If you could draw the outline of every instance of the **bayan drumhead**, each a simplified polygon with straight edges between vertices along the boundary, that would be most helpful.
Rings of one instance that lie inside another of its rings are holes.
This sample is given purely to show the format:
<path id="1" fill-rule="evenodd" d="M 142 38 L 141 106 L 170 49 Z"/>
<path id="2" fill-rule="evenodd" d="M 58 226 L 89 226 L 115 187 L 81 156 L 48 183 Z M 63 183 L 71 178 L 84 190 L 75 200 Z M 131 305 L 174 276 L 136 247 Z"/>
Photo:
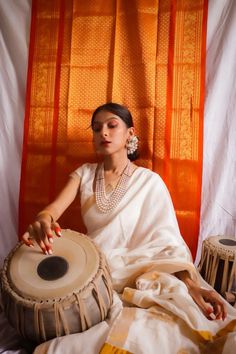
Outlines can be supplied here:
<path id="1" fill-rule="evenodd" d="M 212 246 L 219 250 L 221 250 L 224 252 L 234 255 L 234 254 L 236 251 L 236 238 L 232 236 L 209 236 L 205 241 L 211 245 Z"/>
<path id="2" fill-rule="evenodd" d="M 35 244 L 35 248 L 30 248 L 23 244 L 16 249 L 14 256 L 11 260 L 8 269 L 8 277 L 12 284 L 15 291 L 24 298 L 34 300 L 45 300 L 51 298 L 55 299 L 62 297 L 66 294 L 78 293 L 81 289 L 86 287 L 96 274 L 99 264 L 99 254 L 96 247 L 90 239 L 86 236 L 77 232 L 69 230 L 62 230 L 62 238 L 54 237 L 53 250 L 53 255 L 49 256 L 44 255 L 39 247 Z"/>

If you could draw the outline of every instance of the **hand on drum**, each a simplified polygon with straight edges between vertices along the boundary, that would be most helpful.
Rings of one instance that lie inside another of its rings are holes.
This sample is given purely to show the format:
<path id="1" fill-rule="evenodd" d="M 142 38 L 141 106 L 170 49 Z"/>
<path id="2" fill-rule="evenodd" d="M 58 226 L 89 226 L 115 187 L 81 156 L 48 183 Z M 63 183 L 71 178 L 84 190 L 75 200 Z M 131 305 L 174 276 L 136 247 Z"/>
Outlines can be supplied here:
<path id="1" fill-rule="evenodd" d="M 34 245 L 34 241 L 33 243 L 34 239 L 42 250 L 44 254 L 49 255 L 47 254 L 52 254 L 53 232 L 54 231 L 57 236 L 60 237 L 61 235 L 61 229 L 58 223 L 56 222 L 51 221 L 51 219 L 50 215 L 46 214 L 39 217 L 36 217 L 36 219 L 33 223 L 29 225 L 27 230 L 22 237 L 22 241 L 28 246 L 33 247 Z"/>
<path id="2" fill-rule="evenodd" d="M 215 290 L 209 290 L 202 288 L 198 286 L 191 286 L 189 289 L 189 293 L 192 297 L 193 299 L 205 315 L 209 320 L 223 320 L 226 318 L 227 314 L 226 306 L 219 295 Z"/>

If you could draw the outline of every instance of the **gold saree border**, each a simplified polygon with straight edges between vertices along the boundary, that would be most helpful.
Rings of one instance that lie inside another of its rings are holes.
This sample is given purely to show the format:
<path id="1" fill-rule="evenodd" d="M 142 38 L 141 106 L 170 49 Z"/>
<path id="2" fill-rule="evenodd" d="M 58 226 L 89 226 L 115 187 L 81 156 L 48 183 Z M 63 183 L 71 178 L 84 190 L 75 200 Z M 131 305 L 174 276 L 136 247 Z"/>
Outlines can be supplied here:
<path id="1" fill-rule="evenodd" d="M 124 349 L 119 348 L 108 343 L 105 343 L 99 353 L 100 354 L 134 354 Z"/>

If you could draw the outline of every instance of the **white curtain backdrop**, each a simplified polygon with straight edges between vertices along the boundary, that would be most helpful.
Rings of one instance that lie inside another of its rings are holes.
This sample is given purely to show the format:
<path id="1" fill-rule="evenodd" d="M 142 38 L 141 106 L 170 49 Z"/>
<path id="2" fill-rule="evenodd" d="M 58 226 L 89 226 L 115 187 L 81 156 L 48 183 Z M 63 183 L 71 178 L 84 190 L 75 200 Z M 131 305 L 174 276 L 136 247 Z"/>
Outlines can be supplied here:
<path id="1" fill-rule="evenodd" d="M 207 48 L 206 89 L 204 129 L 204 155 L 203 178 L 200 240 L 198 254 L 196 261 L 197 265 L 200 255 L 201 243 L 207 236 L 219 234 L 235 236 L 236 219 L 236 42 L 235 38 L 236 28 L 236 0 L 209 0 Z M 17 234 L 18 206 L 23 130 L 25 95 L 31 8 L 31 0 L 0 0 L 0 207 L 0 268 L 4 259 L 17 240 Z"/>
<path id="2" fill-rule="evenodd" d="M 25 94 L 27 70 L 28 48 L 31 13 L 31 0 L 0 0 L 0 209 L 0 268 L 4 258 L 17 241 L 18 202 L 19 192 L 23 130 Z"/>
<path id="3" fill-rule="evenodd" d="M 205 109 L 204 120 L 204 140 L 203 173 L 201 212 L 201 222 L 198 252 L 195 263 L 199 262 L 202 240 L 211 235 L 236 236 L 236 41 L 235 37 L 236 31 L 236 0 L 209 0 L 208 19 L 207 48 Z"/>

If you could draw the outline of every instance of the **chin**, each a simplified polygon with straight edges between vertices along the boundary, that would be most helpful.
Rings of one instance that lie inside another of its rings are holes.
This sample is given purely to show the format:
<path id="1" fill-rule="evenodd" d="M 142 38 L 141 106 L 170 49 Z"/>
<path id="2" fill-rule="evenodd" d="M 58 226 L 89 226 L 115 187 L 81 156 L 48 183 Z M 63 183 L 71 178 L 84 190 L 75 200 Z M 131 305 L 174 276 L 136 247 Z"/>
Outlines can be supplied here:
<path id="1" fill-rule="evenodd" d="M 107 156 L 112 154 L 112 152 L 104 150 L 105 149 L 97 149 L 96 152 L 101 155 L 103 156 Z"/>

